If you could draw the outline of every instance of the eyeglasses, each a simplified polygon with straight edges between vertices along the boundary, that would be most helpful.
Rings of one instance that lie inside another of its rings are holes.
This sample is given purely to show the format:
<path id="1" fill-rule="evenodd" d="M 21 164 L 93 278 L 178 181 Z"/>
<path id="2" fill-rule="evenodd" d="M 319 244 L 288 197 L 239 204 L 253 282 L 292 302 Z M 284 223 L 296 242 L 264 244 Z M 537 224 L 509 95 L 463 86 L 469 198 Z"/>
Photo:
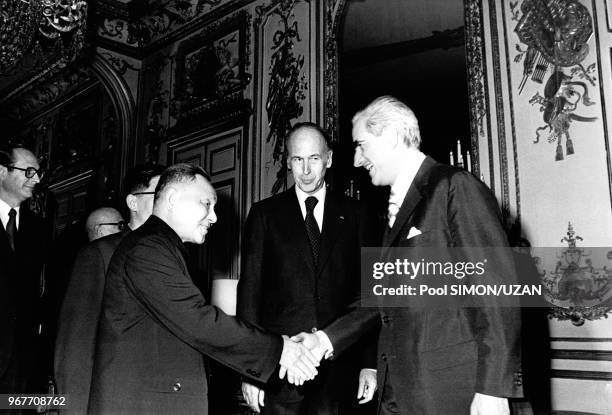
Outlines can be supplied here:
<path id="1" fill-rule="evenodd" d="M 10 170 L 16 169 L 17 170 L 24 171 L 25 173 L 26 178 L 30 179 L 37 175 L 39 176 L 39 179 L 42 179 L 45 174 L 45 170 L 41 168 L 37 169 L 33 167 L 22 168 L 11 165 L 5 166 Z"/>
<path id="2" fill-rule="evenodd" d="M 135 192 L 130 194 L 135 195 L 147 195 L 149 194 L 154 195 L 155 193 L 155 191 L 144 191 L 142 192 Z"/>
<path id="3" fill-rule="evenodd" d="M 125 229 L 127 225 L 128 224 L 124 221 L 117 221 L 119 222 L 100 223 L 97 224 L 97 226 L 101 226 L 105 225 L 112 226 L 117 226 L 120 231 Z"/>

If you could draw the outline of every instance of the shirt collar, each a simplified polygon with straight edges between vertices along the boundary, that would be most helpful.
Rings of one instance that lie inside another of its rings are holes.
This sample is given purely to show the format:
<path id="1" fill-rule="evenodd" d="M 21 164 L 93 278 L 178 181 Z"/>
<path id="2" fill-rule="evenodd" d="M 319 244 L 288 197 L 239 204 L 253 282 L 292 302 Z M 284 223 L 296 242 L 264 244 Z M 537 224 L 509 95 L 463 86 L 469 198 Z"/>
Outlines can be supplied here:
<path id="1" fill-rule="evenodd" d="M 19 214 L 20 206 L 18 206 L 14 208 L 7 204 L 4 200 L 0 199 L 0 215 L 8 217 L 10 209 L 15 209 L 17 213 L 18 216 Z"/>
<path id="2" fill-rule="evenodd" d="M 326 186 L 325 181 L 322 187 L 313 194 L 308 194 L 303 191 L 296 185 L 295 188 L 296 193 L 300 206 L 300 207 L 305 206 L 305 202 L 308 197 L 313 196 L 317 198 L 318 202 L 317 206 L 323 206 L 325 201 L 326 191 Z"/>
<path id="3" fill-rule="evenodd" d="M 420 150 L 414 150 L 407 153 L 405 161 L 402 165 L 399 173 L 395 181 L 391 187 L 391 191 L 388 203 L 397 205 L 399 207 L 402 203 L 414 179 L 426 156 Z"/>
<path id="4" fill-rule="evenodd" d="M 4 201 L 5 200 L 0 199 L 0 221 L 4 225 L 5 229 L 9 219 L 9 212 L 11 209 L 15 209 L 17 213 L 16 218 L 16 222 L 17 228 L 19 225 L 19 218 L 20 206 L 13 208 Z"/>

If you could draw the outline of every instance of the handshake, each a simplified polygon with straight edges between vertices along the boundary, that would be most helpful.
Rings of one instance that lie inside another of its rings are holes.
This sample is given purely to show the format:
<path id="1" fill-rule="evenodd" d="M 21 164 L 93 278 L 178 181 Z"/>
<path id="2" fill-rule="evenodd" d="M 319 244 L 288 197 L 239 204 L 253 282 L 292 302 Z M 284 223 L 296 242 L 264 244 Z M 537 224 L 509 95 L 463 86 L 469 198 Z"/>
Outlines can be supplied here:
<path id="1" fill-rule="evenodd" d="M 279 376 L 282 380 L 286 376 L 289 383 L 296 385 L 303 385 L 306 381 L 314 379 L 317 374 L 317 368 L 324 356 L 331 354 L 332 350 L 328 338 L 321 332 L 316 332 L 313 334 L 303 332 L 290 338 L 287 336 L 283 335 L 283 348 L 279 364 L 280 364 Z"/>
<path id="2" fill-rule="evenodd" d="M 306 381 L 314 379 L 317 374 L 317 368 L 324 357 L 328 358 L 332 355 L 333 347 L 325 332 L 318 331 L 314 333 L 303 332 L 292 337 L 282 336 L 284 342 L 280 362 L 279 378 L 283 379 L 287 377 L 288 382 L 295 385 L 303 385 Z M 359 375 L 359 383 L 357 395 L 360 404 L 366 403 L 371 400 L 377 387 L 376 370 L 363 368 Z M 242 382 L 242 392 L 246 403 L 255 413 L 259 413 L 264 404 L 265 393 L 263 389 L 247 382 Z"/>

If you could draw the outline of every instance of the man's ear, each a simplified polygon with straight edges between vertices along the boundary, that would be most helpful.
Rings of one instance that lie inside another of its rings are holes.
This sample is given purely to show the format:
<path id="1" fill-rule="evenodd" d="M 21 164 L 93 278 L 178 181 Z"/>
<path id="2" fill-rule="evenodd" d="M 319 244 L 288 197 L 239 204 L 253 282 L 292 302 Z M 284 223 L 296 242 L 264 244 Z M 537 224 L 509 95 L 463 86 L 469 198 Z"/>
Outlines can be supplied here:
<path id="1" fill-rule="evenodd" d="M 163 196 L 167 203 L 168 207 L 169 210 L 173 209 L 178 200 L 178 193 L 176 189 L 172 187 L 169 187 Z"/>
<path id="2" fill-rule="evenodd" d="M 326 168 L 330 168 L 332 166 L 332 162 L 333 150 L 328 150 L 328 156 Z"/>
<path id="3" fill-rule="evenodd" d="M 136 196 L 132 195 L 133 194 L 128 194 L 126 197 L 126 206 L 127 204 L 129 210 L 132 211 L 137 211 L 138 209 L 137 202 L 138 204 Z"/>
<path id="4" fill-rule="evenodd" d="M 3 165 L 0 165 L 0 178 L 4 178 L 7 175 L 8 171 L 7 167 Z"/>

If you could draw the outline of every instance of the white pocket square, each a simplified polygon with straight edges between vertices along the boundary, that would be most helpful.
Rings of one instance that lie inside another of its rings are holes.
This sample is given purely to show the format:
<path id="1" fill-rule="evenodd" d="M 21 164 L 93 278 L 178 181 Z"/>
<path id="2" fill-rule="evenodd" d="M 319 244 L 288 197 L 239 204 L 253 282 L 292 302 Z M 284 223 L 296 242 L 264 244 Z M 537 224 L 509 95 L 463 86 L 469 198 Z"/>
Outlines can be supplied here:
<path id="1" fill-rule="evenodd" d="M 418 229 L 415 227 L 411 227 L 407 236 L 406 239 L 410 239 L 421 234 L 422 232 Z"/>

